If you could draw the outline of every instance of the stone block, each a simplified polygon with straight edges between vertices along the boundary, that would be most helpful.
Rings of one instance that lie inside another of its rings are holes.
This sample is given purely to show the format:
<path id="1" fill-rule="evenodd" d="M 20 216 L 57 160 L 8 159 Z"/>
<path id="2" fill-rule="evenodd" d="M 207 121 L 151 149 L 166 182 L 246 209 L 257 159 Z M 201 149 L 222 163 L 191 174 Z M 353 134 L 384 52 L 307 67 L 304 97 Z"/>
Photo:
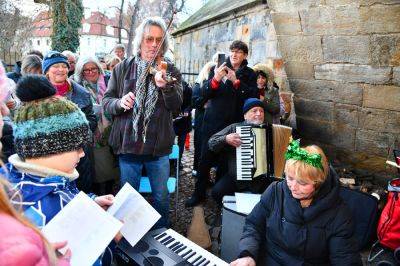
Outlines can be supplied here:
<path id="1" fill-rule="evenodd" d="M 354 5 L 359 6 L 360 2 L 360 0 L 326 0 L 326 5 L 334 7 L 342 6 L 347 5 Z"/>
<path id="2" fill-rule="evenodd" d="M 297 35 L 301 33 L 302 32 L 301 28 L 300 19 L 298 12 L 283 13 L 275 12 L 271 12 L 271 14 L 272 20 L 275 26 L 275 29 L 278 35 Z"/>
<path id="3" fill-rule="evenodd" d="M 356 128 L 355 128 L 350 125 L 338 123 L 335 123 L 333 127 L 332 125 L 333 132 L 332 137 L 329 141 L 329 145 L 330 144 L 335 146 L 335 148 L 340 148 L 350 150 L 354 150 L 355 144 Z"/>
<path id="4" fill-rule="evenodd" d="M 370 41 L 368 36 L 327 36 L 322 39 L 323 56 L 324 62 L 352 63 L 357 64 L 369 64 L 369 41 Z"/>
<path id="5" fill-rule="evenodd" d="M 357 131 L 356 132 L 356 138 L 355 143 L 356 151 L 358 151 L 373 155 L 382 156 L 382 157 L 387 156 L 387 150 L 392 144 L 394 140 L 394 135 L 392 134 L 385 133 L 362 129 Z"/>
<path id="6" fill-rule="evenodd" d="M 342 104 L 336 103 L 333 111 L 335 123 L 339 129 L 341 126 L 345 126 L 349 127 L 356 128 L 358 127 L 359 119 L 359 115 L 360 107 L 353 105 Z"/>
<path id="7" fill-rule="evenodd" d="M 399 4 L 399 0 L 356 0 L 359 1 L 360 5 L 364 6 L 368 6 L 376 4 L 384 4 L 388 5 Z"/>
<path id="8" fill-rule="evenodd" d="M 308 139 L 314 143 L 316 142 L 320 142 L 328 144 L 330 145 L 333 134 L 333 129 L 331 123 L 328 123 L 323 121 L 313 120 L 305 117 L 299 116 L 297 116 L 297 123 L 298 131 L 301 137 L 307 139 Z"/>
<path id="9" fill-rule="evenodd" d="M 333 89 L 333 100 L 338 103 L 348 104 L 352 105 L 361 106 L 362 104 L 363 90 L 361 85 L 360 84 L 352 83 L 330 82 L 324 81 L 318 81 L 323 83 L 324 84 L 331 84 L 331 85 Z"/>
<path id="10" fill-rule="evenodd" d="M 289 61 L 285 63 L 285 70 L 288 78 L 307 79 L 313 79 L 314 77 L 314 65 L 307 63 L 303 62 Z"/>
<path id="11" fill-rule="evenodd" d="M 377 66 L 400 66 L 400 34 L 392 34 L 390 35 L 372 35 L 371 40 L 371 44 L 370 48 L 371 52 L 371 61 L 372 65 Z M 400 30 L 400 23 L 399 25 L 399 32 Z"/>
<path id="12" fill-rule="evenodd" d="M 258 62 L 264 62 L 265 60 L 266 47 L 266 43 L 263 41 L 259 41 L 255 42 L 251 42 L 250 45 L 249 50 L 249 54 L 250 56 L 248 58 L 250 66 L 251 65 L 253 65 Z"/>
<path id="13" fill-rule="evenodd" d="M 400 67 L 397 67 L 393 68 L 393 83 L 398 86 L 400 86 Z"/>
<path id="14" fill-rule="evenodd" d="M 307 9 L 311 7 L 315 7 L 325 3 L 325 0 L 268 0 L 268 4 L 271 10 L 279 12 L 292 12 L 298 10 Z"/>
<path id="15" fill-rule="evenodd" d="M 363 103 L 363 107 L 377 108 L 380 109 L 396 111 L 400 111 L 400 87 L 396 86 L 382 86 L 370 85 L 366 84 L 364 87 Z"/>
<path id="16" fill-rule="evenodd" d="M 327 101 L 325 102 L 333 101 L 333 90 L 331 87 L 327 86 L 319 86 L 318 81 L 305 80 L 299 79 L 290 79 L 289 81 L 290 87 L 293 93 L 298 97 L 305 99 L 321 101 Z"/>
<path id="17" fill-rule="evenodd" d="M 384 110 L 369 108 L 363 108 L 360 112 L 359 119 L 359 128 L 369 130 L 380 132 L 384 132 L 400 134 L 400 112 Z"/>
<path id="18" fill-rule="evenodd" d="M 303 62 L 318 63 L 322 62 L 322 55 L 321 36 L 278 36 L 279 44 L 279 49 L 281 53 L 283 58 L 287 61 L 298 61 Z"/>
<path id="19" fill-rule="evenodd" d="M 340 64 L 325 64 L 315 66 L 315 78 L 325 80 L 333 80 L 345 82 L 359 82 L 375 84 L 385 84 L 390 80 L 391 76 L 391 67 L 382 67 L 378 68 L 367 65 Z"/>
<path id="20" fill-rule="evenodd" d="M 312 8 L 307 10 L 303 10 L 299 11 L 301 22 L 302 27 L 304 34 L 309 35 L 354 35 L 360 32 L 361 26 L 361 22 L 359 16 L 359 9 L 355 5 L 345 6 L 340 6 L 335 8 L 324 5 L 316 8 Z"/>
<path id="21" fill-rule="evenodd" d="M 317 101 L 304 99 L 300 98 L 295 95 L 294 102 L 295 106 L 296 114 L 297 115 L 310 119 L 328 122 L 332 122 L 333 118 L 333 108 L 334 106 L 332 102 Z"/>
<path id="22" fill-rule="evenodd" d="M 390 5 L 377 4 L 369 6 L 362 6 L 360 9 L 360 18 L 362 23 L 362 27 L 363 32 L 368 33 L 398 33 L 400 28 L 400 5 Z"/>

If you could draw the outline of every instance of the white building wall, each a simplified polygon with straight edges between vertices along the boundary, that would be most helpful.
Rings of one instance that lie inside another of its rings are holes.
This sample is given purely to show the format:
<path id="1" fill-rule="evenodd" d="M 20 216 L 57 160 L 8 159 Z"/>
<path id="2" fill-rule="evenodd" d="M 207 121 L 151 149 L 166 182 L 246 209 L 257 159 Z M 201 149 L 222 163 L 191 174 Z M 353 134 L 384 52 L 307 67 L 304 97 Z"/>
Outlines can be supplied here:
<path id="1" fill-rule="evenodd" d="M 79 54 L 83 55 L 87 55 L 106 54 L 110 53 L 115 45 L 118 41 L 118 38 L 111 37 L 107 36 L 87 35 L 82 35 L 81 37 L 79 50 Z"/>

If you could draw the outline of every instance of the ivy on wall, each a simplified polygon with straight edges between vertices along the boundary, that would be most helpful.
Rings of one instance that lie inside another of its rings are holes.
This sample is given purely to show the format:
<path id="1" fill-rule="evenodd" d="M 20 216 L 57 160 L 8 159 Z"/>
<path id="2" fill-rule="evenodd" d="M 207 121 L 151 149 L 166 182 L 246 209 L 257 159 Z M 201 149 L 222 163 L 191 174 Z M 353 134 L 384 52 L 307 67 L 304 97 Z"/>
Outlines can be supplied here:
<path id="1" fill-rule="evenodd" d="M 53 30 L 51 38 L 52 40 L 52 49 L 59 51 L 69 50 L 75 53 L 79 46 L 79 38 L 80 40 L 79 31 L 82 26 L 81 22 L 83 17 L 83 6 L 81 0 L 53 0 L 51 3 L 51 10 L 53 22 Z"/>

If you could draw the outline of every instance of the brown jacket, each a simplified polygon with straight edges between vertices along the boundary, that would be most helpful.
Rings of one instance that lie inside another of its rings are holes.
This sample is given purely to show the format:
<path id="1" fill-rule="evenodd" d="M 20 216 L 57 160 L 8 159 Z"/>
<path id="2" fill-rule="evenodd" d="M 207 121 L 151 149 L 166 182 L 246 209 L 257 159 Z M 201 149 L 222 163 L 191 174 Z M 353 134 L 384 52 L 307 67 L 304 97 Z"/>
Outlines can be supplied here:
<path id="1" fill-rule="evenodd" d="M 123 61 L 114 68 L 110 79 L 102 103 L 105 113 L 112 115 L 112 129 L 110 134 L 109 143 L 117 154 L 124 154 L 128 153 L 140 155 L 163 156 L 170 153 L 175 137 L 172 124 L 172 112 L 178 111 L 182 103 L 182 92 L 181 75 L 179 71 L 176 67 L 169 63 L 167 71 L 178 80 L 172 85 L 167 85 L 167 88 L 161 89 L 159 91 L 158 99 L 155 110 L 151 118 L 148 126 L 145 145 L 140 138 L 135 143 L 133 140 L 132 127 L 132 109 L 125 111 L 120 105 L 120 99 L 131 90 L 135 95 L 136 87 L 136 75 L 131 74 L 132 70 L 137 68 L 134 65 L 134 58 L 132 57 Z"/>

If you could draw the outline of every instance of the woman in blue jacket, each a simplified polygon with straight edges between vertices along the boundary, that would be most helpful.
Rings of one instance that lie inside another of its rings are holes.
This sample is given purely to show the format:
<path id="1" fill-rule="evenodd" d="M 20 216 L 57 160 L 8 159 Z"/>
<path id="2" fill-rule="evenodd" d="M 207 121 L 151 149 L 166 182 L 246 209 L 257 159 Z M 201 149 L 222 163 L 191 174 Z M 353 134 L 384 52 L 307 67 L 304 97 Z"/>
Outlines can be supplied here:
<path id="1" fill-rule="evenodd" d="M 318 146 L 308 146 L 304 148 L 299 148 L 299 141 L 292 141 L 285 156 L 286 160 L 285 171 L 286 179 L 269 186 L 262 196 L 260 201 L 246 219 L 244 230 L 239 245 L 239 258 L 230 264 L 235 266 L 248 265 L 266 265 L 362 265 L 353 234 L 353 224 L 349 210 L 339 196 L 339 184 L 337 176 L 333 169 L 329 168 L 326 156 Z"/>

